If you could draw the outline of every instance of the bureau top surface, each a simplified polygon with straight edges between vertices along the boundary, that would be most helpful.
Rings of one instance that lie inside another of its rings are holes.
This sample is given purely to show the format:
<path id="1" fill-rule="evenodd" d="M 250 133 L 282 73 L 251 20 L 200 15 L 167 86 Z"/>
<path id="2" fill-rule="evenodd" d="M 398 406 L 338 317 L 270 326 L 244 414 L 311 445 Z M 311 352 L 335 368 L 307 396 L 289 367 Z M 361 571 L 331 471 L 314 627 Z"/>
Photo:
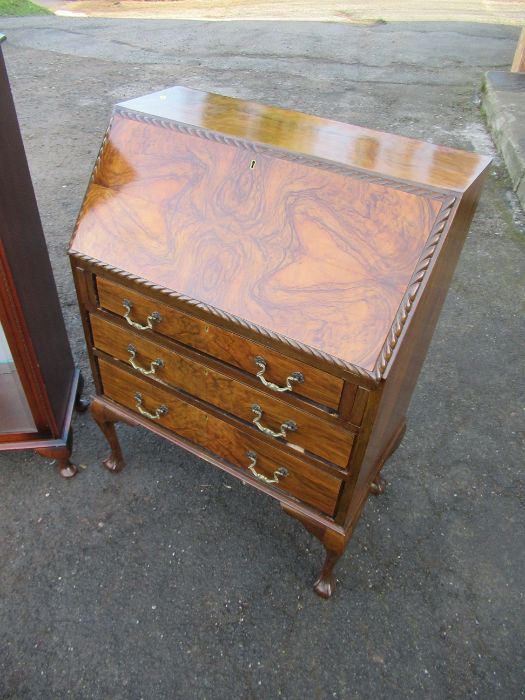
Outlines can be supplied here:
<path id="1" fill-rule="evenodd" d="M 297 153 L 326 159 L 333 162 L 385 176 L 398 178 L 429 186 L 464 191 L 486 166 L 489 160 L 486 156 L 441 146 L 418 140 L 357 126 L 299 112 L 178 86 L 121 103 L 119 107 L 217 132 L 231 137 L 260 143 Z"/>
<path id="2" fill-rule="evenodd" d="M 366 154 L 368 138 L 395 144 L 398 138 L 274 108 L 177 88 L 128 102 L 115 112 L 81 210 L 70 249 L 183 296 L 371 372 L 429 243 L 428 239 L 451 197 L 364 174 L 314 158 L 340 146 L 339 162 L 344 156 L 343 150 Z M 471 163 L 470 179 L 486 167 L 489 159 L 430 146 L 432 154 L 426 173 L 442 152 L 460 161 L 460 169 Z M 400 139 L 414 145 L 407 162 L 428 145 Z M 288 152 L 257 148 L 263 143 Z M 300 150 L 307 158 L 289 154 Z M 359 138 L 366 140 L 360 152 Z"/>

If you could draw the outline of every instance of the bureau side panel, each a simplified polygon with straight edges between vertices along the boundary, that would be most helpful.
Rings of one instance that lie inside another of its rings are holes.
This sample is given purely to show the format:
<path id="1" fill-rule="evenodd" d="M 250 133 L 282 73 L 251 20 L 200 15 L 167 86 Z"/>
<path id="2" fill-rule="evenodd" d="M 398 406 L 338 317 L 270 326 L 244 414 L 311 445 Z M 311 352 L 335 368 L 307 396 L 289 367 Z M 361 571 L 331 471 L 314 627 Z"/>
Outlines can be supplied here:
<path id="1" fill-rule="evenodd" d="M 93 350 L 94 346 L 93 335 L 90 322 L 90 313 L 97 309 L 97 302 L 95 280 L 94 275 L 89 271 L 77 266 L 75 259 L 70 256 L 70 262 L 78 300 L 80 316 L 81 317 L 91 370 L 97 394 L 102 394 L 102 385 L 96 361 L 94 357 Z"/>
<path id="2" fill-rule="evenodd" d="M 386 374 L 379 404 L 375 418 L 372 430 L 351 498 L 351 504 L 346 514 L 347 526 L 355 521 L 368 494 L 369 486 L 382 462 L 388 457 L 393 442 L 404 422 L 409 403 L 425 358 L 461 251 L 476 208 L 483 182 L 484 176 L 471 186 L 462 199 L 455 217 L 439 252 L 417 305 L 413 310 L 410 322 L 406 325 Z"/>

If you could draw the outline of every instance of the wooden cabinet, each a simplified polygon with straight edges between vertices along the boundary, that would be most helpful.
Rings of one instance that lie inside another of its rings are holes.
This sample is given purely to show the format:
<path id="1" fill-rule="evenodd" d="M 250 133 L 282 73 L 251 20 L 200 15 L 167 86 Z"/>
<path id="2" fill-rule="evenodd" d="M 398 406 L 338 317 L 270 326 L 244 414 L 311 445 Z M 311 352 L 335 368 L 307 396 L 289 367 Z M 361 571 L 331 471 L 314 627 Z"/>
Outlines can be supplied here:
<path id="1" fill-rule="evenodd" d="M 42 455 L 56 460 L 61 476 L 73 477 L 77 469 L 70 461 L 72 438 L 70 423 L 73 406 L 83 409 L 87 406 L 80 399 L 81 382 L 70 351 L 20 132 L 2 52 L 0 47 L 0 358 L 0 450 L 33 449 Z M 4 38 L 0 34 L 0 46 Z"/>
<path id="2" fill-rule="evenodd" d="M 91 410 L 112 448 L 105 467 L 118 472 L 124 464 L 114 425 L 119 421 L 142 426 L 190 451 L 274 498 L 326 546 L 327 557 L 314 590 L 328 598 L 334 589 L 333 568 L 352 533 L 368 495 L 385 489 L 379 471 L 404 434 L 406 410 L 476 205 L 489 158 L 288 111 L 183 88 L 175 88 L 117 105 L 101 148 L 71 242 L 70 254 L 97 391 Z"/>

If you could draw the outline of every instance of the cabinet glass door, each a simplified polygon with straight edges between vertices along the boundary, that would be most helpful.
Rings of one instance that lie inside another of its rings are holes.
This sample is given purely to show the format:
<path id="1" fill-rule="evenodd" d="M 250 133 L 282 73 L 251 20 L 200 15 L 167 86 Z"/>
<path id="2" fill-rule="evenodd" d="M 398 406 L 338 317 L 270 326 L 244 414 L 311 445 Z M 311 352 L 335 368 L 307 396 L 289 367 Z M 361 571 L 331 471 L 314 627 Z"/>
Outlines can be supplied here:
<path id="1" fill-rule="evenodd" d="M 36 427 L 23 389 L 3 329 L 0 323 L 0 434 L 36 432 Z"/>

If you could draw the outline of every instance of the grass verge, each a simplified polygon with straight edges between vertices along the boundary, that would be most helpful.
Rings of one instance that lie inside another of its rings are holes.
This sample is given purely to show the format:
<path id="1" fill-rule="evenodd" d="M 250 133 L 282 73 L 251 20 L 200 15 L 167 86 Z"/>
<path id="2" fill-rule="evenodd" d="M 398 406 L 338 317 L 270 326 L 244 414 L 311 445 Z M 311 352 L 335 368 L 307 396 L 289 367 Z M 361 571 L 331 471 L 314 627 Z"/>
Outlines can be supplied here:
<path id="1" fill-rule="evenodd" d="M 52 14 L 48 9 L 35 4 L 28 0 L 0 0 L 0 16 L 16 16 L 39 15 L 47 15 Z"/>

